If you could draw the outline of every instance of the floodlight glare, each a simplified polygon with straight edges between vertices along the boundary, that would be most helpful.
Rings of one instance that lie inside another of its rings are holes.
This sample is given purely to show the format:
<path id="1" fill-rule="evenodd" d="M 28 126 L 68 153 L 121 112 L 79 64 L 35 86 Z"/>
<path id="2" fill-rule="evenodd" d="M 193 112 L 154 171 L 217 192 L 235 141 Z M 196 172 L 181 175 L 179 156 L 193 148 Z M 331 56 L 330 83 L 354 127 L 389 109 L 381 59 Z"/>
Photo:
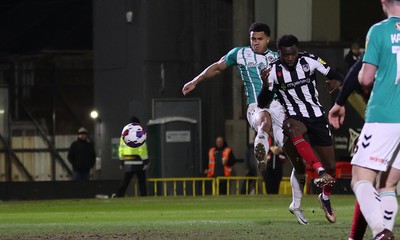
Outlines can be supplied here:
<path id="1" fill-rule="evenodd" d="M 95 110 L 93 110 L 93 112 L 92 110 L 90 114 L 91 118 L 96 119 L 97 119 L 99 115 L 97 111 Z"/>

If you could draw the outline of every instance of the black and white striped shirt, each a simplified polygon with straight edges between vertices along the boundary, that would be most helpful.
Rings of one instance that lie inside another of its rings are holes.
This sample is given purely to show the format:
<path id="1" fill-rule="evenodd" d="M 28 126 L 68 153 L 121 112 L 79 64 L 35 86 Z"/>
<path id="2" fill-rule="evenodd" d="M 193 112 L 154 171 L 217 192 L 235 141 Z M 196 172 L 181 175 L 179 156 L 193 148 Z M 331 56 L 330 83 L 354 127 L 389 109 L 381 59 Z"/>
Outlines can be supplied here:
<path id="1" fill-rule="evenodd" d="M 272 63 L 272 68 L 269 77 L 269 81 L 274 83 L 275 92 L 276 92 L 281 103 L 285 107 L 286 111 L 289 116 L 297 116 L 309 118 L 319 117 L 324 115 L 324 110 L 318 98 L 319 94 L 316 87 L 316 76 L 315 69 L 325 76 L 326 76 L 331 69 L 322 59 L 306 52 L 300 52 L 298 55 L 298 61 L 295 70 L 294 69 L 290 71 L 286 68 L 285 68 L 280 59 L 278 59 Z"/>

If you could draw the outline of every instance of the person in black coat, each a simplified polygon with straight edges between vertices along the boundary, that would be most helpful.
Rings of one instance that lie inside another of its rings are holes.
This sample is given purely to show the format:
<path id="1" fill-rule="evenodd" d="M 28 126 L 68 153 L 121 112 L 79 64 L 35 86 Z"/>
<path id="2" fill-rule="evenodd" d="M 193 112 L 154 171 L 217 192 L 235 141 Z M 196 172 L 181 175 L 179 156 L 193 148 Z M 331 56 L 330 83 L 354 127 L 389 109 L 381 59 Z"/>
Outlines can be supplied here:
<path id="1" fill-rule="evenodd" d="M 348 53 L 346 54 L 345 59 L 345 71 L 348 72 L 352 66 L 356 63 L 359 58 L 360 60 L 361 54 L 360 48 L 358 43 L 353 43 Z"/>
<path id="2" fill-rule="evenodd" d="M 67 157 L 72 166 L 73 170 L 73 180 L 80 181 L 86 181 L 90 179 L 90 173 L 89 175 L 90 169 L 94 166 L 96 157 L 95 152 L 94 144 L 88 140 L 88 132 L 85 128 L 81 127 L 78 131 L 78 139 L 72 143 L 69 149 Z"/>

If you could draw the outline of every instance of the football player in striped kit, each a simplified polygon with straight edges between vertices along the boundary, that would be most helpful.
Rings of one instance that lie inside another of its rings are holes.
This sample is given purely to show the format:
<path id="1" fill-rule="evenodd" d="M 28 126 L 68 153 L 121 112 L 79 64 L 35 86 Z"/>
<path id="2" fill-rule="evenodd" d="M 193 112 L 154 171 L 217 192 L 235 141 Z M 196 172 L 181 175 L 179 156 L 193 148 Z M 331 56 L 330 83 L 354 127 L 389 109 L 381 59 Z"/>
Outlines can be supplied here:
<path id="1" fill-rule="evenodd" d="M 255 157 L 258 162 L 258 167 L 261 172 L 266 171 L 267 161 L 267 153 L 270 148 L 270 135 L 273 134 L 274 140 L 278 147 L 283 147 L 283 142 L 284 138 L 282 126 L 285 115 L 284 109 L 277 99 L 273 99 L 261 108 L 259 107 L 258 96 L 263 85 L 261 77 L 261 70 L 270 68 L 270 63 L 278 57 L 278 54 L 268 49 L 268 44 L 270 40 L 270 28 L 265 23 L 253 23 L 249 28 L 250 46 L 236 47 L 230 51 L 218 61 L 210 65 L 192 80 L 186 83 L 181 91 L 185 95 L 194 90 L 197 84 L 206 79 L 210 79 L 214 77 L 232 66 L 237 66 L 244 84 L 245 95 L 247 99 L 247 119 L 249 124 L 257 133 L 254 143 L 255 147 Z M 291 182 L 292 186 L 293 202 L 288 210 L 295 215 L 300 224 L 308 224 L 308 221 L 304 215 L 298 203 L 298 207 L 294 207 L 296 202 L 301 200 L 305 181 L 305 168 L 302 160 L 294 148 L 292 144 L 285 146 L 285 153 L 299 171 L 292 173 L 291 179 L 296 179 Z M 317 179 L 317 183 L 323 185 L 330 184 L 332 181 L 324 176 Z"/>
<path id="2" fill-rule="evenodd" d="M 341 75 L 328 66 L 321 58 L 305 52 L 299 52 L 298 45 L 298 39 L 292 35 L 283 35 L 278 41 L 278 50 L 280 58 L 273 62 L 271 69 L 264 70 L 262 74 L 263 80 L 269 82 L 264 85 L 274 84 L 274 90 L 286 111 L 287 119 L 284 120 L 283 127 L 285 135 L 289 136 L 299 154 L 308 163 L 318 172 L 320 177 L 314 180 L 315 185 L 322 186 L 322 192 L 318 197 L 325 214 L 328 221 L 332 223 L 336 222 L 336 215 L 330 203 L 330 196 L 333 188 L 336 168 L 334 151 L 331 134 L 324 110 L 318 98 L 318 92 L 316 86 L 316 71 L 318 71 L 330 80 L 325 81 L 330 85 L 330 93 L 338 88 L 343 80 Z M 297 209 L 300 205 L 300 200 L 296 199 L 295 206 L 290 206 Z M 312 148 L 313 146 L 320 158 L 318 158 L 315 154 Z M 307 134 L 309 142 L 304 139 Z"/>

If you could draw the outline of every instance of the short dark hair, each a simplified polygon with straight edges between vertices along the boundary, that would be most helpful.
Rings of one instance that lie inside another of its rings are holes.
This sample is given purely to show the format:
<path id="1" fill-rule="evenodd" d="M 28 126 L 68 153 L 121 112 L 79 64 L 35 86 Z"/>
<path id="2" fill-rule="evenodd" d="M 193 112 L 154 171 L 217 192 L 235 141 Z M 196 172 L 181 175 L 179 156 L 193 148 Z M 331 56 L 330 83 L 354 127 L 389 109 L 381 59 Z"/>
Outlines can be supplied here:
<path id="1" fill-rule="evenodd" d="M 278 50 L 279 49 L 282 47 L 290 47 L 294 45 L 298 46 L 298 42 L 299 44 L 297 37 L 296 37 L 293 35 L 284 35 L 280 37 L 277 43 Z"/>
<path id="2" fill-rule="evenodd" d="M 271 31 L 268 25 L 263 23 L 256 23 L 258 22 L 251 24 L 249 28 L 249 33 L 254 32 L 263 32 L 268 36 L 270 36 L 271 32 Z"/>

